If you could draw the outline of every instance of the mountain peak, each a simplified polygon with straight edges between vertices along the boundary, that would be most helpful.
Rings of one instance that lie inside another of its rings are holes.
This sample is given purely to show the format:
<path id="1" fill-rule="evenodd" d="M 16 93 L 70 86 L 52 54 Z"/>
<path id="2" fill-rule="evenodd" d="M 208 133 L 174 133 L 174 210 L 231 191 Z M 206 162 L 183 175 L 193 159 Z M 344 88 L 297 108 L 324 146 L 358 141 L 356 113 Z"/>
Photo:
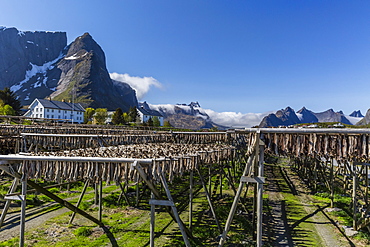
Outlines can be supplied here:
<path id="1" fill-rule="evenodd" d="M 360 110 L 356 111 L 354 111 L 348 116 L 355 117 L 364 117 Z"/>

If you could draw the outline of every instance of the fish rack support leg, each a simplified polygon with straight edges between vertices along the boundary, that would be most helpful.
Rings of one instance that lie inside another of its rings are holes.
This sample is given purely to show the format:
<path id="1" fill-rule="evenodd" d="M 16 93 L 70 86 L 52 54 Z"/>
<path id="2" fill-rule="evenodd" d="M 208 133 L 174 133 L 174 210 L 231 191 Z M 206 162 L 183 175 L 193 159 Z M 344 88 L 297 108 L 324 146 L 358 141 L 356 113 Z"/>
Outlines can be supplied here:
<path id="1" fill-rule="evenodd" d="M 237 209 L 237 205 L 241 195 L 245 183 L 241 178 L 237 192 L 234 198 L 234 200 L 227 219 L 225 227 L 220 239 L 218 247 L 219 246 L 223 246 L 232 221 L 236 210 Z M 252 153 L 251 157 L 250 155 L 244 169 L 243 176 L 241 177 L 244 177 L 252 164 L 254 159 L 254 153 Z"/>
<path id="2" fill-rule="evenodd" d="M 78 208 L 81 202 L 86 191 L 90 181 L 89 178 L 85 183 L 84 187 L 79 198 L 78 202 L 76 203 L 76 207 Z M 69 222 L 69 224 L 73 224 L 72 223 L 76 214 L 76 212 L 73 212 Z"/>
<path id="3" fill-rule="evenodd" d="M 159 165 L 158 169 L 161 175 L 160 177 L 163 185 L 167 194 L 167 196 L 169 200 L 163 200 L 163 198 L 158 190 L 154 185 L 147 177 L 146 173 L 145 172 L 137 161 L 135 161 L 132 165 L 133 168 L 136 169 L 143 180 L 154 194 L 157 199 L 158 200 L 152 200 L 148 203 L 152 204 L 166 206 L 171 206 L 172 212 L 171 210 L 167 210 L 168 214 L 169 213 L 173 220 L 177 222 L 179 226 L 181 232 L 186 246 L 191 246 L 187 236 L 189 236 L 193 239 L 194 239 L 190 231 L 185 226 L 178 214 L 177 211 L 176 207 L 172 200 L 172 197 L 169 190 L 166 182 L 163 176 L 163 174 Z"/>
<path id="4" fill-rule="evenodd" d="M 10 206 L 11 201 L 10 200 L 6 200 L 3 210 L 1 214 L 0 221 L 0 229 L 4 221 L 8 210 Z M 14 178 L 13 182 L 10 189 L 9 188 L 8 194 L 14 193 L 15 192 L 20 180 L 18 178 Z"/>

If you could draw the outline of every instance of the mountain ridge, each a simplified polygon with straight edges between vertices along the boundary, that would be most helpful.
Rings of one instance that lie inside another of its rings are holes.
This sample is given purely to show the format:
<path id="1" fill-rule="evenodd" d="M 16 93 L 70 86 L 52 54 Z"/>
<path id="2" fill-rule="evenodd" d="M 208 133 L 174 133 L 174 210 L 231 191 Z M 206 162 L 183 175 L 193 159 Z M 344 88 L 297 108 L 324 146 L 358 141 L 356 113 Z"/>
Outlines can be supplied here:
<path id="1" fill-rule="evenodd" d="M 357 117 L 351 116 L 350 117 L 344 115 L 342 111 L 335 112 L 333 109 L 329 109 L 323 112 L 316 113 L 304 107 L 295 113 L 294 110 L 288 106 L 284 109 L 279 110 L 275 113 L 272 113 L 264 117 L 259 125 L 260 128 L 269 127 L 287 126 L 297 124 L 305 123 L 309 124 L 309 123 L 332 122 L 339 122 L 345 124 L 351 125 L 355 124 L 359 121 L 361 117 Z M 357 110 L 357 114 L 361 114 L 361 112 Z"/>

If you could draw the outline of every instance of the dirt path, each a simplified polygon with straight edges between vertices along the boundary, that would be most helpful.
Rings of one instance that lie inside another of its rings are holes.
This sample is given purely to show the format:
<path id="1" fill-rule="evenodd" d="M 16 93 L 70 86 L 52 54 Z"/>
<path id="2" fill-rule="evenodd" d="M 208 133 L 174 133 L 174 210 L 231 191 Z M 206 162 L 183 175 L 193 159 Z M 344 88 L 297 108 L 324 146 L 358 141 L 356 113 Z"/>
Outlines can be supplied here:
<path id="1" fill-rule="evenodd" d="M 275 166 L 266 166 L 266 182 L 267 180 L 266 193 L 268 194 L 270 210 L 270 222 L 274 225 L 269 229 L 272 229 L 271 238 L 274 246 L 298 246 L 297 239 L 301 242 L 305 242 L 304 237 L 308 235 L 301 232 L 299 237 L 293 236 L 296 234 L 298 226 L 303 223 L 311 225 L 310 229 L 315 229 L 309 234 L 314 235 L 315 243 L 318 246 L 338 247 L 345 246 L 354 246 L 344 238 L 336 228 L 336 226 L 327 218 L 323 212 L 324 208 L 319 208 L 312 203 L 312 200 L 306 188 L 301 183 L 298 177 L 288 169 L 282 168 Z M 285 199 L 282 193 L 286 188 L 282 187 L 286 184 L 289 190 L 288 192 L 294 195 L 300 205 L 300 208 L 306 216 L 297 221 L 289 220 L 287 218 L 289 208 Z"/>

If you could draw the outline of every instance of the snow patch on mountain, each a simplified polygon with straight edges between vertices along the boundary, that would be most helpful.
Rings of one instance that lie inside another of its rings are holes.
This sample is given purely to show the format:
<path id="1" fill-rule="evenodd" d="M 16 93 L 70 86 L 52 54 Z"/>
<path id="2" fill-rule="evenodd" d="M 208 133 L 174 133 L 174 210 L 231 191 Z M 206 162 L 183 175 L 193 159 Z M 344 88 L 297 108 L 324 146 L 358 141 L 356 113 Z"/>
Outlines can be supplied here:
<path id="1" fill-rule="evenodd" d="M 351 122 L 352 126 L 353 125 L 357 124 L 362 118 L 363 120 L 363 117 L 354 117 L 347 115 L 344 116 Z"/>
<path id="2" fill-rule="evenodd" d="M 61 53 L 57 58 L 44 64 L 40 66 L 30 63 L 31 69 L 26 71 L 25 75 L 25 79 L 20 82 L 17 83 L 10 87 L 10 89 L 14 92 L 18 91 L 18 90 L 22 89 L 23 85 L 23 84 L 27 83 L 30 79 L 38 74 L 43 74 L 44 76 L 43 84 L 46 86 L 47 77 L 46 76 L 47 71 L 52 69 L 54 68 L 54 64 L 61 59 L 64 55 Z M 35 83 L 33 88 L 41 87 L 41 82 L 40 84 Z"/>

